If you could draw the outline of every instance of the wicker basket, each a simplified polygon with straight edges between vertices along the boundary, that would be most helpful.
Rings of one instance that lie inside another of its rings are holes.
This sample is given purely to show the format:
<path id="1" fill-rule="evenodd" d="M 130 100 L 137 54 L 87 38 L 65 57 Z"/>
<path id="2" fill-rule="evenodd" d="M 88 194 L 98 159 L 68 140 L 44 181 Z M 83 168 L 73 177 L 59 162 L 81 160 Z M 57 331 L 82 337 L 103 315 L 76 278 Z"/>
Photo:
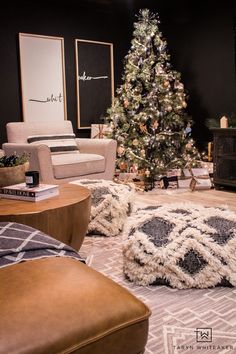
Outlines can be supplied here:
<path id="1" fill-rule="evenodd" d="M 0 170 L 0 187 L 21 183 L 25 181 L 25 173 L 28 169 L 29 168 L 29 164 L 27 161 L 25 164 L 16 166 L 8 167 L 1 167 Z"/>

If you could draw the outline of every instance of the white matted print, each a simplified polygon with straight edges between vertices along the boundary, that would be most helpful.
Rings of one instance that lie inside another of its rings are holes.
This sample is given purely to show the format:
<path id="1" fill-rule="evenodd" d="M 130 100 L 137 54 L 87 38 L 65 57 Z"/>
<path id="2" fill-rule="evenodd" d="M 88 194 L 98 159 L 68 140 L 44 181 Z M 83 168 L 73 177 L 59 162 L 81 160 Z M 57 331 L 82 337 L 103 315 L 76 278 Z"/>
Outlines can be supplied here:
<path id="1" fill-rule="evenodd" d="M 20 57 L 21 79 L 22 95 L 23 117 L 24 121 L 31 122 L 56 122 L 67 119 L 66 100 L 65 74 L 64 55 L 64 39 L 60 37 L 53 37 L 22 33 L 19 33 Z"/>

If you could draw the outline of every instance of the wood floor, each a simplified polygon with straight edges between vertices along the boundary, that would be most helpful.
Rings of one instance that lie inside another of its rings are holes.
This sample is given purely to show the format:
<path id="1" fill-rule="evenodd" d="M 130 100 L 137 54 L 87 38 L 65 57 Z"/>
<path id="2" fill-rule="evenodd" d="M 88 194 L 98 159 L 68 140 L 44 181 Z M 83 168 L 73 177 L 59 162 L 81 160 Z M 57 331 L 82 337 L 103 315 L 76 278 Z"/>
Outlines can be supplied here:
<path id="1" fill-rule="evenodd" d="M 236 190 L 230 190 L 232 191 L 224 190 L 218 190 L 212 189 L 208 190 L 194 191 L 194 192 L 177 189 L 178 190 L 160 190 L 160 192 L 154 192 L 154 191 L 143 193 L 138 191 L 137 200 L 138 202 L 142 202 L 152 204 L 157 204 L 183 202 L 190 202 L 200 204 L 204 206 L 214 206 L 212 207 L 226 206 L 230 209 L 236 212 Z"/>

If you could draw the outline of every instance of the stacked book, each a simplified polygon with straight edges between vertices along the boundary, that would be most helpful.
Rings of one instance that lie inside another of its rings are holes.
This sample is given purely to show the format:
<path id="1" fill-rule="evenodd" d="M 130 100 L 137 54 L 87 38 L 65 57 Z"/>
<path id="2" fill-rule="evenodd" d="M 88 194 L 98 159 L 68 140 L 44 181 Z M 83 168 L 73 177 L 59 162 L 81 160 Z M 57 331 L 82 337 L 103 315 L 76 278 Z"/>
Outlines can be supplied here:
<path id="1" fill-rule="evenodd" d="M 21 184 L 17 184 L 4 187 L 0 188 L 0 197 L 3 198 L 16 199 L 28 201 L 38 201 L 52 197 L 53 197 L 59 194 L 59 189 L 58 185 L 40 184 L 39 186 L 31 188 L 27 187 L 25 183 L 19 183 Z"/>

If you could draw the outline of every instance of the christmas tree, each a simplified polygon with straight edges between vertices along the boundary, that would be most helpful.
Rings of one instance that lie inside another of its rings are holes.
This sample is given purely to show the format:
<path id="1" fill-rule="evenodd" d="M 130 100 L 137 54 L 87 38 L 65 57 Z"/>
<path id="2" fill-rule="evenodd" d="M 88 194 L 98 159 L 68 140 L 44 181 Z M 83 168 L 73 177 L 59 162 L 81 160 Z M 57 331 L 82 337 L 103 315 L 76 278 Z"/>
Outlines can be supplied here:
<path id="1" fill-rule="evenodd" d="M 132 169 L 136 169 L 142 174 L 150 179 L 158 175 L 164 175 L 169 169 L 178 168 L 188 168 L 196 166 L 199 155 L 191 136 L 190 120 L 185 111 L 187 106 L 185 93 L 180 74 L 171 67 L 167 50 L 167 44 L 158 27 L 159 22 L 158 15 L 150 13 L 148 9 L 140 10 L 138 20 L 134 25 L 133 38 L 131 42 L 131 47 L 125 58 L 125 66 L 122 85 L 117 90 L 113 106 L 108 111 L 107 121 L 111 131 L 110 136 L 117 141 L 117 166 L 120 170 L 128 172 Z"/>

